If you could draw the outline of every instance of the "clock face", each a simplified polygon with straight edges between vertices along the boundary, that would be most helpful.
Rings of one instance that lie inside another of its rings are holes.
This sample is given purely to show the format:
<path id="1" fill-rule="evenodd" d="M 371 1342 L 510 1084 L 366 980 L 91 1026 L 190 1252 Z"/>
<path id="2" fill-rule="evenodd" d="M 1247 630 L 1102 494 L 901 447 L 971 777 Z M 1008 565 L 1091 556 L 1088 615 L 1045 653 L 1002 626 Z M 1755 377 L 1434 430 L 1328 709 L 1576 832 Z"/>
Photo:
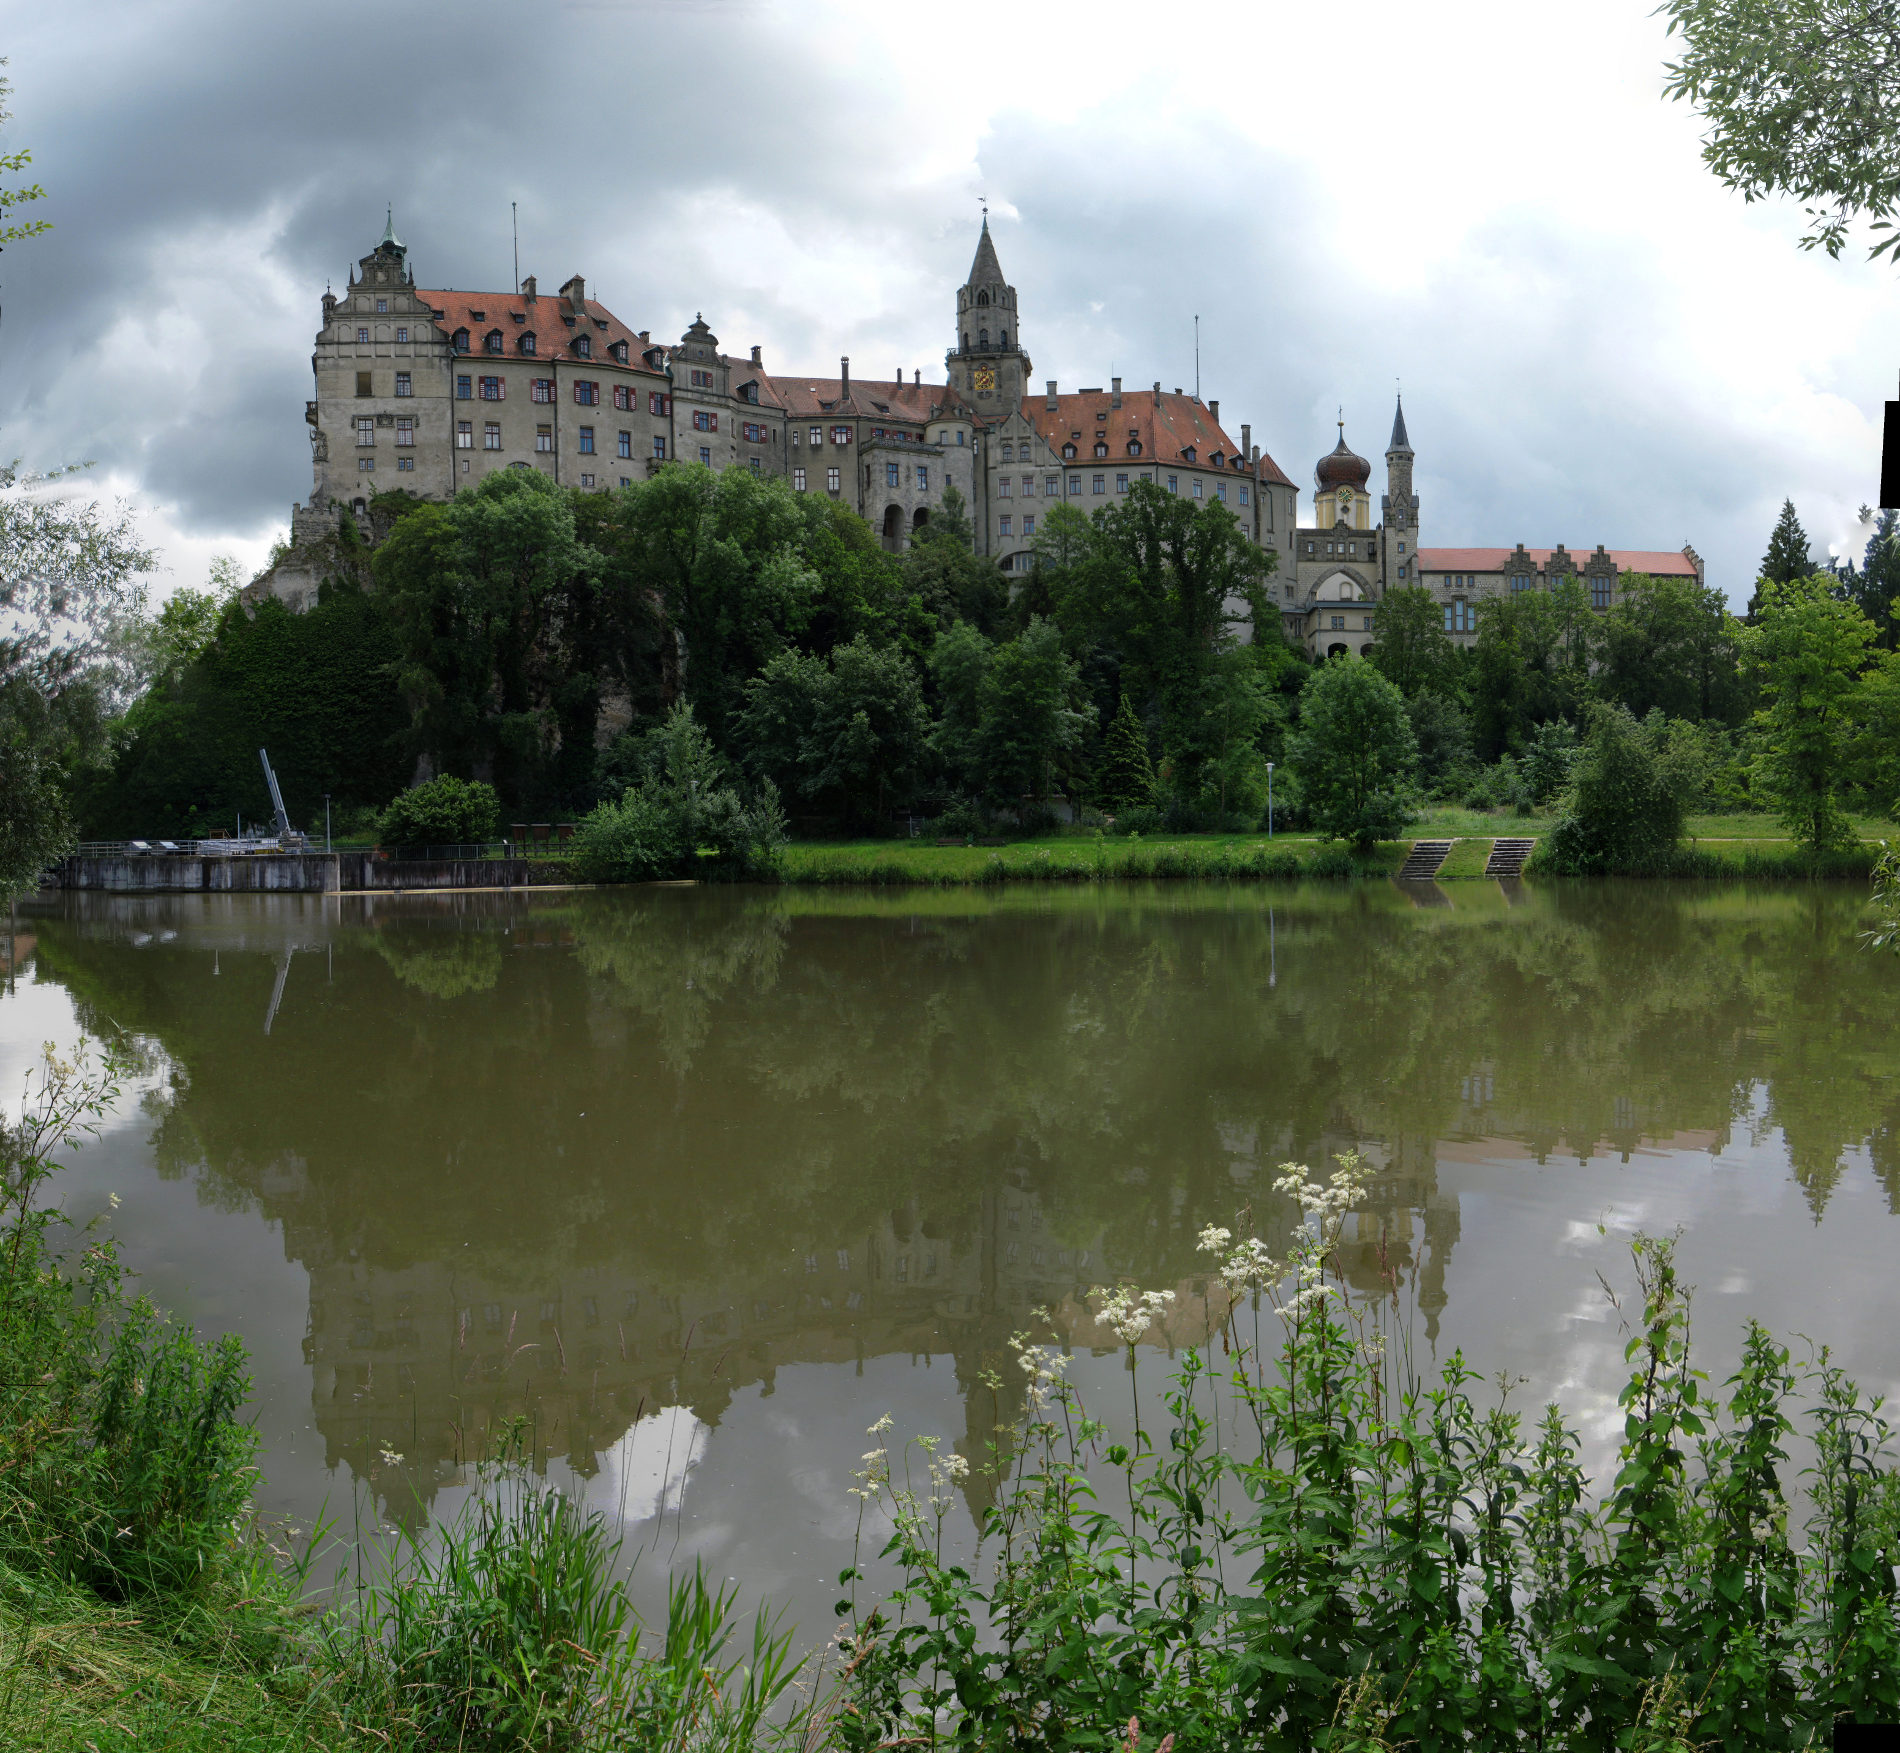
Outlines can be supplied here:
<path id="1" fill-rule="evenodd" d="M 993 367 L 978 367 L 974 374 L 974 388 L 979 395 L 993 394 L 996 386 L 996 373 Z"/>
<path id="2" fill-rule="evenodd" d="M 1342 514 L 1350 508 L 1352 501 L 1352 494 L 1349 490 L 1341 489 L 1338 494 L 1338 503 Z"/>

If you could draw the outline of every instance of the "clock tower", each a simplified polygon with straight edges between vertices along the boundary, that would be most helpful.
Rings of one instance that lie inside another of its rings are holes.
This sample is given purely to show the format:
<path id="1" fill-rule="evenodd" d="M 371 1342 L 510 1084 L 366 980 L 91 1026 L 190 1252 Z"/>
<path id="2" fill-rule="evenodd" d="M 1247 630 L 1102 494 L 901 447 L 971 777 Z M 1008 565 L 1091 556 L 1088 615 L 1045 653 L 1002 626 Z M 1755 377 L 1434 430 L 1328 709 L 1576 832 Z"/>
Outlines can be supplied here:
<path id="1" fill-rule="evenodd" d="M 956 341 L 946 358 L 948 380 L 981 415 L 994 419 L 1019 409 L 1031 377 L 1031 361 L 1023 349 L 1018 328 L 1016 290 L 1005 282 L 985 218 L 967 282 L 957 292 Z"/>

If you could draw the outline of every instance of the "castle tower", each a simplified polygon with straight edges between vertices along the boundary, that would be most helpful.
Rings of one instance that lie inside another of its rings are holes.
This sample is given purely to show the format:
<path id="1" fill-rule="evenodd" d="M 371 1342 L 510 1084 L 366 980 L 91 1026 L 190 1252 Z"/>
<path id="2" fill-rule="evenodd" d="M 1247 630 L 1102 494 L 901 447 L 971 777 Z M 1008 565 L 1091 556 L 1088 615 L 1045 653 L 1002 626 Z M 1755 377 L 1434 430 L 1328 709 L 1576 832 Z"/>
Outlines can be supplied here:
<path id="1" fill-rule="evenodd" d="M 1383 580 L 1385 587 L 1418 583 L 1416 556 L 1418 543 L 1419 500 L 1413 490 L 1414 452 L 1410 446 L 1400 397 L 1397 403 L 1392 433 L 1386 454 L 1388 480 L 1382 508 L 1382 522 L 1384 531 Z"/>
<path id="2" fill-rule="evenodd" d="M 993 417 L 1018 408 L 1031 376 L 1031 361 L 1022 347 L 1017 318 L 1017 290 L 1005 282 L 985 218 L 967 282 L 957 292 L 956 343 L 946 357 L 948 381 L 976 406 L 979 413 Z"/>
<path id="3" fill-rule="evenodd" d="M 1315 473 L 1315 508 L 1318 527 L 1329 531 L 1340 525 L 1355 531 L 1369 530 L 1369 496 L 1365 488 L 1371 472 L 1371 465 L 1351 450 L 1343 437 L 1343 417 L 1339 423 L 1339 439 L 1335 450 L 1319 460 Z"/>

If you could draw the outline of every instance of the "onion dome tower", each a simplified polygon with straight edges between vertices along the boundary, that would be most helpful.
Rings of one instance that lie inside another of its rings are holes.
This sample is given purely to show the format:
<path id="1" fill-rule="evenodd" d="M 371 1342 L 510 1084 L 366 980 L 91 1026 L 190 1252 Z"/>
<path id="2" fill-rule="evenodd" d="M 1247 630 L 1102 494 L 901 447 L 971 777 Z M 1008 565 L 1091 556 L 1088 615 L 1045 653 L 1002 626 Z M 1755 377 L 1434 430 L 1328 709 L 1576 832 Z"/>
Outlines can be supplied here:
<path id="1" fill-rule="evenodd" d="M 1316 522 L 1321 529 L 1330 529 L 1341 523 L 1355 530 L 1369 529 L 1370 500 L 1366 488 L 1371 472 L 1371 463 L 1351 450 L 1343 437 L 1343 416 L 1339 422 L 1340 438 L 1335 449 L 1320 459 L 1316 469 Z"/>

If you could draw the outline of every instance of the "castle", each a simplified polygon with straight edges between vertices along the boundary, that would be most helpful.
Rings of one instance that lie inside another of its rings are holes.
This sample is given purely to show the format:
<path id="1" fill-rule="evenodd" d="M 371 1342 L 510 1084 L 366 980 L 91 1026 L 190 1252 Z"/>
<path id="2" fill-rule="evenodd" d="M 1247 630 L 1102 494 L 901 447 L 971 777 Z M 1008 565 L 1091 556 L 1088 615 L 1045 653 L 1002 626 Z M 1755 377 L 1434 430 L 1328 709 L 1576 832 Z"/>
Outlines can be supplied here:
<path id="1" fill-rule="evenodd" d="M 1374 523 L 1367 462 L 1340 440 L 1316 466 L 1313 525 L 1299 525 L 1299 490 L 1241 424 L 1237 443 L 1221 423 L 1219 400 L 1162 389 L 1034 387 L 1014 287 L 1005 280 L 985 217 L 968 278 L 958 290 L 944 383 L 923 384 L 921 368 L 886 379 L 854 377 L 848 355 L 835 376 L 769 371 L 757 345 L 746 358 L 727 354 L 701 316 L 671 345 L 629 328 L 573 277 L 545 296 L 531 275 L 512 293 L 420 289 L 394 225 L 357 265 L 342 296 L 325 292 L 313 363 L 316 396 L 306 406 L 315 475 L 310 505 L 293 508 L 291 552 L 250 589 L 301 608 L 315 600 L 320 546 L 346 507 L 363 519 L 375 492 L 401 488 L 442 499 L 500 469 L 534 469 L 581 491 L 621 488 L 678 460 L 773 475 L 852 505 L 897 553 L 953 486 L 968 505 L 978 549 L 1009 575 L 1031 569 L 1038 525 L 1057 502 L 1088 512 L 1118 501 L 1141 481 L 1229 511 L 1249 540 L 1277 557 L 1269 582 L 1287 637 L 1317 658 L 1370 647 L 1377 600 L 1395 585 L 1424 585 L 1443 606 L 1446 631 L 1462 644 L 1475 637 L 1478 599 L 1581 579 L 1595 609 L 1608 609 L 1623 572 L 1704 577 L 1695 551 L 1419 547 L 1420 510 L 1402 404 L 1386 451 L 1387 487 Z"/>

